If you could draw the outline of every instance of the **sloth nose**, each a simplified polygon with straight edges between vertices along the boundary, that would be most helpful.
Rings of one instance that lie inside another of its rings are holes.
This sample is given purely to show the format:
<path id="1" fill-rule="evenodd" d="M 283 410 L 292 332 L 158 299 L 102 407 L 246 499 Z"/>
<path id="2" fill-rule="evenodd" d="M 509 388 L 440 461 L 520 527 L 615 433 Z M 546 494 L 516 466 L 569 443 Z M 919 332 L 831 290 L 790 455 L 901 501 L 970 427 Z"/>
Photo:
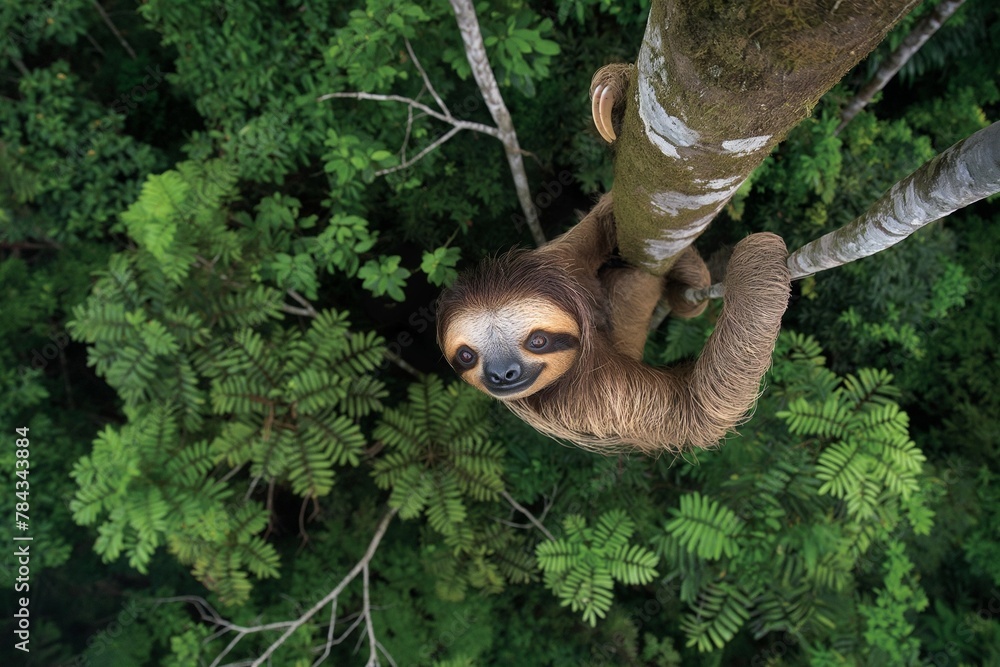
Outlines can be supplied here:
<path id="1" fill-rule="evenodd" d="M 522 375 L 522 368 L 519 362 L 515 360 L 500 360 L 498 363 L 488 364 L 484 367 L 484 372 L 487 383 L 493 386 L 500 387 L 514 383 L 520 379 Z"/>

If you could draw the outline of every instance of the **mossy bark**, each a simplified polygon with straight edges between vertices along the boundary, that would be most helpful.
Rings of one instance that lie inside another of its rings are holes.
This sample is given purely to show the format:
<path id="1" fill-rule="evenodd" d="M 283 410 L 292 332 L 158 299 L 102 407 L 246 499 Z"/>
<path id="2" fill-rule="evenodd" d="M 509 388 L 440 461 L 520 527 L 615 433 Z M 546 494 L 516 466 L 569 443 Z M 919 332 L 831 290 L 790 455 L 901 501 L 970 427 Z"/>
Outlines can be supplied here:
<path id="1" fill-rule="evenodd" d="M 920 0 L 789 0 L 781 3 L 770 0 L 654 0 L 634 73 L 631 79 L 616 155 L 614 194 L 619 246 L 625 258 L 657 275 L 666 274 L 675 259 L 707 226 L 751 172 L 790 129 L 809 115 L 819 98 L 880 42 L 889 29 Z"/>

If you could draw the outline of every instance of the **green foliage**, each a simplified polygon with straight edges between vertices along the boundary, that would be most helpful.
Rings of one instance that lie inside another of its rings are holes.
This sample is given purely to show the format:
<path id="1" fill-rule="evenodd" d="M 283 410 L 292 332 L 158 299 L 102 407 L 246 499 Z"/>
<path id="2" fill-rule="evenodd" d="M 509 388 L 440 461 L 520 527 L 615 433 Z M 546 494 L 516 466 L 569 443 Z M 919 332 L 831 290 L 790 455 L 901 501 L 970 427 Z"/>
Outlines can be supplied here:
<path id="1" fill-rule="evenodd" d="M 676 518 L 666 524 L 665 530 L 684 549 L 702 559 L 709 560 L 717 560 L 723 556 L 732 557 L 737 553 L 739 548 L 737 538 L 744 527 L 743 522 L 731 511 L 709 498 L 705 498 L 698 493 L 681 496 L 679 509 L 670 509 Z"/>
<path id="2" fill-rule="evenodd" d="M 451 284 L 458 275 L 455 267 L 461 255 L 459 248 L 441 247 L 436 249 L 433 253 L 425 252 L 421 264 L 421 270 L 427 274 L 429 282 L 437 286 L 446 286 Z"/>
<path id="3" fill-rule="evenodd" d="M 874 604 L 860 604 L 859 613 L 866 623 L 865 640 L 877 655 L 884 658 L 891 664 L 913 664 L 919 660 L 919 640 L 910 636 L 914 629 L 912 623 L 908 622 L 905 615 L 912 610 L 922 611 L 928 606 L 928 600 L 913 573 L 913 563 L 904 555 L 905 547 L 897 541 L 889 544 L 886 553 L 888 561 L 884 564 L 885 588 L 877 590 Z"/>
<path id="4" fill-rule="evenodd" d="M 65 242 L 80 237 L 98 238 L 106 233 L 114 218 L 136 196 L 143 176 L 160 164 L 154 150 L 124 133 L 125 116 L 116 109 L 104 107 L 80 92 L 91 89 L 64 61 L 57 61 L 46 67 L 32 70 L 19 80 L 15 93 L 18 99 L 0 104 L 0 222 L 5 227 L 4 236 L 14 242 L 32 238 Z M 70 18 L 78 10 L 68 6 L 66 13 L 59 12 L 59 22 L 45 23 L 45 30 Z M 23 18 L 25 27 L 45 13 L 40 6 L 36 13 Z M 17 39 L 5 39 L 4 49 L 17 43 Z M 60 33 L 64 38 L 73 35 L 71 30 Z"/>
<path id="5" fill-rule="evenodd" d="M 391 489 L 390 506 L 399 508 L 401 518 L 414 518 L 425 513 L 432 528 L 445 535 L 453 535 L 467 515 L 466 498 L 475 501 L 495 500 L 503 487 L 501 476 L 502 447 L 488 441 L 483 415 L 485 406 L 482 398 L 470 388 L 457 384 L 445 387 L 439 378 L 432 376 L 409 388 L 409 403 L 402 408 L 387 410 L 374 433 L 375 438 L 384 442 L 391 451 L 375 463 L 374 480 L 380 488 Z"/>
<path id="6" fill-rule="evenodd" d="M 829 626 L 841 626 L 852 611 L 831 607 L 823 601 L 851 589 L 858 567 L 864 569 L 874 551 L 906 526 L 915 534 L 928 534 L 933 513 L 927 509 L 921 490 L 923 455 L 908 437 L 908 420 L 895 401 L 900 392 L 891 385 L 892 376 L 884 371 L 864 370 L 840 379 L 829 372 L 815 340 L 785 331 L 781 336 L 772 375 L 776 384 L 758 407 L 758 414 L 773 414 L 787 425 L 787 435 L 777 436 L 773 427 L 768 429 L 769 446 L 758 446 L 753 421 L 741 438 L 746 447 L 725 447 L 703 463 L 702 488 L 681 495 L 673 516 L 653 542 L 669 567 L 667 576 L 680 578 L 680 598 L 690 606 L 682 622 L 688 645 L 704 652 L 728 648 L 746 626 L 756 638 L 783 631 L 809 642 L 827 636 Z M 900 610 L 922 609 L 918 599 L 902 595 Z M 896 595 L 898 586 L 894 580 L 886 584 Z"/>
<path id="7" fill-rule="evenodd" d="M 554 665 L 999 665 L 998 579 L 1000 409 L 994 332 L 1000 319 L 997 204 L 986 202 L 924 230 L 895 249 L 799 283 L 756 415 L 718 450 L 684 453 L 683 458 L 605 457 L 556 445 L 458 381 L 411 377 L 385 361 L 381 335 L 421 373 L 448 373 L 433 343 L 433 288 L 451 282 L 460 264 L 527 240 L 501 145 L 488 135 L 462 131 L 406 169 L 393 170 L 440 138 L 448 124 L 395 103 L 323 96 L 352 91 L 406 96 L 435 107 L 422 71 L 455 118 L 492 123 L 469 68 L 449 4 L 390 0 L 316 4 L 203 0 L 102 4 L 134 58 L 91 2 L 30 0 L 0 7 L 1 58 L 7 66 L 0 123 L 0 422 L 31 427 L 31 468 L 20 477 L 9 447 L 0 482 L 30 481 L 32 551 L 32 651 L 26 664 L 210 664 L 229 645 L 185 605 L 137 598 L 203 594 L 233 622 L 246 627 L 292 619 L 337 584 L 361 557 L 387 501 L 407 518 L 392 522 L 371 564 L 367 591 L 375 638 L 399 664 Z M 931 6 L 923 6 L 794 130 L 730 203 L 698 245 L 705 255 L 756 230 L 777 231 L 792 249 L 847 222 L 915 166 L 997 116 L 1000 25 L 997 3 L 970 0 L 904 68 L 902 75 L 835 139 L 832 134 L 842 103 Z M 548 237 L 569 226 L 612 181 L 612 156 L 591 127 L 585 94 L 592 72 L 607 62 L 634 60 L 649 2 L 559 0 L 549 5 L 493 2 L 477 6 L 490 60 L 517 128 L 533 190 L 555 197 L 541 212 Z M 719 311 L 715 303 L 702 318 L 670 321 L 646 351 L 652 364 L 686 361 L 698 355 Z M 274 663 L 312 665 L 328 631 L 326 611 L 287 639 Z M 338 597 L 336 637 L 349 629 L 366 598 L 358 580 Z M 253 661 L 274 636 L 246 636 L 225 662 Z M 364 620 L 326 658 L 333 665 L 366 659 L 354 646 Z M 0 579 L 13 588 L 16 570 L 0 561 Z"/>
<path id="8" fill-rule="evenodd" d="M 588 527 L 584 518 L 578 515 L 570 515 L 562 522 L 567 537 L 539 544 L 536 550 L 539 568 L 545 573 L 545 585 L 557 595 L 562 606 L 569 606 L 573 612 L 582 611 L 583 620 L 593 626 L 599 618 L 605 617 L 613 602 L 612 588 L 615 580 L 626 584 L 641 585 L 650 583 L 657 575 L 657 556 L 641 546 L 628 544 L 636 525 L 623 511 L 617 510 L 601 515 L 593 527 Z"/>
<path id="9" fill-rule="evenodd" d="M 387 295 L 398 302 L 406 299 L 402 289 L 406 283 L 406 279 L 412 274 L 406 269 L 400 266 L 401 256 L 381 256 L 376 260 L 369 260 L 358 272 L 358 277 L 364 280 L 363 286 L 377 296 Z"/>
<path id="10" fill-rule="evenodd" d="M 93 524 L 106 513 L 94 549 L 108 562 L 124 554 L 132 567 L 146 573 L 155 549 L 164 544 L 199 577 L 216 582 L 221 598 L 242 601 L 248 593 L 247 570 L 259 577 L 277 577 L 278 556 L 274 549 L 255 535 L 267 525 L 267 514 L 255 503 L 232 502 L 230 489 L 207 475 L 214 463 L 208 443 L 203 441 L 184 447 L 178 437 L 177 419 L 169 408 L 151 407 L 134 415 L 129 424 L 118 430 L 108 427 L 99 435 L 91 454 L 80 459 L 72 473 L 80 488 L 70 507 L 79 523 Z"/>

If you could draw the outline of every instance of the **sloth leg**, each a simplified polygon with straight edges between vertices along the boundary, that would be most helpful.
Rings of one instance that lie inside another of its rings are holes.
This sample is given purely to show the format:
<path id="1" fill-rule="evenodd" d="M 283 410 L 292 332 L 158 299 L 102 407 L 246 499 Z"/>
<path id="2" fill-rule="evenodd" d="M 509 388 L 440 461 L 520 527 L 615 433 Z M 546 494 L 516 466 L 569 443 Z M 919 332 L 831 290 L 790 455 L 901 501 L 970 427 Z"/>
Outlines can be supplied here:
<path id="1" fill-rule="evenodd" d="M 641 360 L 648 332 L 649 322 L 655 307 L 662 295 L 663 279 L 636 268 L 629 268 L 612 269 L 602 274 L 602 281 L 610 306 L 611 313 L 612 341 L 618 352 L 634 360 Z"/>
<path id="2" fill-rule="evenodd" d="M 783 239 L 771 233 L 757 233 L 745 238 L 735 247 L 726 271 L 724 304 L 715 330 L 707 342 L 688 379 L 691 396 L 684 408 L 692 417 L 688 441 L 695 446 L 711 446 L 742 420 L 757 399 L 761 380 L 771 362 L 771 357 L 790 292 L 790 274 L 786 264 L 787 251 Z"/>
<path id="3" fill-rule="evenodd" d="M 689 303 L 683 296 L 684 291 L 688 288 L 702 289 L 711 285 L 711 276 L 704 262 L 694 247 L 689 246 L 680 256 L 674 265 L 667 274 L 666 296 L 672 315 L 684 318 L 692 318 L 701 314 L 707 306 L 707 300 L 696 304 Z"/>

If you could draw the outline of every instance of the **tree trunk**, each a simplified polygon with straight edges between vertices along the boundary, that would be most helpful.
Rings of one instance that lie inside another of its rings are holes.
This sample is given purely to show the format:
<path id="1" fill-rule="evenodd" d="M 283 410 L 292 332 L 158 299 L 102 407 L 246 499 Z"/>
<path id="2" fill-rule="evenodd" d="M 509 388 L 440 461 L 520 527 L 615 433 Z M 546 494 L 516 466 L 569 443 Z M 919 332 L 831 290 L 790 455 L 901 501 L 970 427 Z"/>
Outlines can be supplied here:
<path id="1" fill-rule="evenodd" d="M 839 134 L 843 129 L 899 71 L 906 63 L 911 58 L 957 9 L 963 5 L 965 0 L 946 0 L 935 8 L 933 12 L 918 23 L 898 47 L 881 66 L 870 81 L 846 106 L 841 114 L 841 121 L 834 134 Z"/>
<path id="2" fill-rule="evenodd" d="M 877 45 L 886 33 L 919 0 L 846 0 L 794 3 L 717 3 L 700 0 L 654 0 L 637 62 L 637 73 L 631 77 L 617 150 L 614 191 L 619 245 L 624 258 L 660 276 L 668 271 L 674 260 L 708 225 L 751 172 L 790 129 L 809 115 L 817 100 Z"/>

